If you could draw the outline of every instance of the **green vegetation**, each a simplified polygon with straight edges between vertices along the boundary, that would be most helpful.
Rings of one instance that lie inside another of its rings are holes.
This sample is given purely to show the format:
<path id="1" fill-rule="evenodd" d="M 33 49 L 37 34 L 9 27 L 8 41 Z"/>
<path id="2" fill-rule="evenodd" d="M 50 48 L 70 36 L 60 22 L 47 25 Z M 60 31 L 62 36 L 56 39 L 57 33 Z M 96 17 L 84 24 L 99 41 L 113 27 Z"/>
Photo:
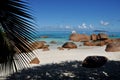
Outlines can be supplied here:
<path id="1" fill-rule="evenodd" d="M 35 30 L 34 29 L 35 26 L 33 18 L 30 14 L 28 5 L 27 7 L 27 2 L 23 2 L 23 0 L 0 0 L 0 72 L 5 72 L 6 74 L 8 73 L 17 71 L 19 69 L 18 66 L 20 66 L 20 68 L 26 67 L 30 64 L 26 61 L 30 61 L 34 55 L 34 54 L 27 53 L 29 52 L 27 51 L 32 52 L 32 47 L 28 44 L 35 39 L 33 39 L 34 34 L 33 34 Z"/>

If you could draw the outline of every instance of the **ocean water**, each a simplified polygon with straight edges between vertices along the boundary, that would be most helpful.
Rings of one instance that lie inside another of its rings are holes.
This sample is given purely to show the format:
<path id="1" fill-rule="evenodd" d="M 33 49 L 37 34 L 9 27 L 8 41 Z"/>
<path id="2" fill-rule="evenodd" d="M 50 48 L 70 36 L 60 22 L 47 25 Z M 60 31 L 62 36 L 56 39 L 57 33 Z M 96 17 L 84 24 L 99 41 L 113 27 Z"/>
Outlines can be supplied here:
<path id="1" fill-rule="evenodd" d="M 69 37 L 72 32 L 70 31 L 38 31 L 36 40 L 39 41 L 46 41 L 48 43 L 52 42 L 50 41 L 55 41 L 59 44 L 62 44 L 68 41 L 69 41 Z M 109 37 L 110 38 L 120 38 L 120 32 L 105 32 Z M 94 34 L 98 34 L 99 32 L 88 31 L 82 32 L 84 31 L 77 31 L 77 33 L 90 35 L 94 33 Z M 42 36 L 46 36 L 49 38 L 39 38 Z"/>
<path id="2" fill-rule="evenodd" d="M 68 41 L 69 41 L 69 37 L 71 33 L 70 31 L 41 31 L 39 32 L 38 32 L 36 40 L 39 41 L 47 41 L 45 42 L 50 43 L 52 41 L 56 41 L 58 45 L 59 44 L 62 44 Z M 47 36 L 49 38 L 39 38 L 42 36 Z"/>

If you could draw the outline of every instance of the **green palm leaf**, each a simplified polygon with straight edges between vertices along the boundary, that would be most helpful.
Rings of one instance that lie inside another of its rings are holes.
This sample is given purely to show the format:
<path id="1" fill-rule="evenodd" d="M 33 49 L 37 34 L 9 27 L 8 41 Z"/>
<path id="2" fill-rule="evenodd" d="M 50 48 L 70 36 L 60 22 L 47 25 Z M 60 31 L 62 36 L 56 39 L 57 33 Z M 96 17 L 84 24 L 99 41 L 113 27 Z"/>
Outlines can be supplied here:
<path id="1" fill-rule="evenodd" d="M 33 18 L 29 13 L 29 7 L 26 5 L 27 3 L 20 0 L 0 0 L 0 32 L 0 71 L 5 71 L 5 74 L 7 71 L 7 73 L 16 71 L 20 68 L 24 68 L 24 67 L 28 66 L 28 62 L 32 59 L 33 56 L 36 56 L 32 53 L 28 53 L 28 52 L 32 52 L 33 48 L 30 44 L 33 40 L 34 41 L 33 37 L 35 36 L 34 33 L 35 35 L 34 29 L 36 25 L 32 22 L 34 22 Z M 21 53 L 23 54 L 20 54 Z"/>

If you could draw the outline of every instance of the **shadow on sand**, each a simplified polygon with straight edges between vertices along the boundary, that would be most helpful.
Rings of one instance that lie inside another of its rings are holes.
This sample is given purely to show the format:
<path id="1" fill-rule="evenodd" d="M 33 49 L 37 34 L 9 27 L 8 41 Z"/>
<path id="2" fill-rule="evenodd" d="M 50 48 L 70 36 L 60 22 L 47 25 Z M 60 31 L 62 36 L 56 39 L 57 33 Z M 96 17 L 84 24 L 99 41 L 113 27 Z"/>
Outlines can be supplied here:
<path id="1" fill-rule="evenodd" d="M 110 61 L 108 62 L 103 66 L 99 68 L 85 68 L 81 66 L 81 62 L 79 61 L 73 61 L 71 62 L 64 62 L 57 64 L 51 64 L 40 66 L 35 67 L 22 70 L 19 72 L 15 73 L 8 77 L 7 76 L 7 80 L 120 80 L 120 62 L 118 61 Z"/>

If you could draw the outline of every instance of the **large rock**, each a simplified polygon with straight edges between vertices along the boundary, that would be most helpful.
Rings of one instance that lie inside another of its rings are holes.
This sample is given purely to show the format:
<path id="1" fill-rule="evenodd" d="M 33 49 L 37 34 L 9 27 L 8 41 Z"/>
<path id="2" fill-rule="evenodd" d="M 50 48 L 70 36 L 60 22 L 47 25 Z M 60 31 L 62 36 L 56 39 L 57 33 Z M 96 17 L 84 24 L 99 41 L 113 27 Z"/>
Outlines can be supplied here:
<path id="1" fill-rule="evenodd" d="M 79 34 L 73 33 L 75 34 L 71 34 L 69 39 L 76 42 L 79 42 L 80 40 Z"/>
<path id="2" fill-rule="evenodd" d="M 48 38 L 48 36 L 40 36 L 40 38 Z"/>
<path id="3" fill-rule="evenodd" d="M 49 51 L 50 49 L 49 50 L 49 45 L 44 45 L 42 48 L 43 51 Z"/>
<path id="4" fill-rule="evenodd" d="M 43 51 L 49 51 L 50 49 L 46 47 L 47 48 L 43 48 Z"/>
<path id="5" fill-rule="evenodd" d="M 96 41 L 97 39 L 97 35 L 96 34 L 92 34 L 91 36 L 91 40 Z"/>
<path id="6" fill-rule="evenodd" d="M 44 46 L 44 42 L 38 41 L 36 42 L 34 42 L 31 44 L 33 48 L 34 47 L 36 49 L 42 49 Z"/>
<path id="7" fill-rule="evenodd" d="M 90 37 L 84 34 L 80 34 L 75 33 L 71 34 L 69 39 L 76 42 L 83 41 L 89 41 L 90 39 Z"/>
<path id="8" fill-rule="evenodd" d="M 104 44 L 108 44 L 113 42 L 113 40 L 111 39 L 107 39 L 103 41 L 106 43 Z"/>
<path id="9" fill-rule="evenodd" d="M 65 48 L 74 49 L 72 48 L 77 48 L 77 45 L 75 43 L 71 42 L 67 42 L 61 47 Z"/>
<path id="10" fill-rule="evenodd" d="M 86 46 L 94 46 L 96 45 L 92 42 L 84 42 L 83 45 Z"/>
<path id="11" fill-rule="evenodd" d="M 120 38 L 116 38 L 118 39 L 112 39 L 113 42 L 120 42 Z"/>
<path id="12" fill-rule="evenodd" d="M 38 58 L 34 58 L 34 59 L 30 61 L 30 64 L 39 64 L 40 62 Z"/>
<path id="13" fill-rule="evenodd" d="M 114 41 L 113 43 L 109 43 L 106 47 L 105 51 L 110 52 L 116 52 L 120 51 L 120 41 Z"/>
<path id="14" fill-rule="evenodd" d="M 90 36 L 83 34 L 78 35 L 80 36 L 80 41 L 84 42 L 85 41 L 89 41 L 90 40 Z"/>
<path id="15" fill-rule="evenodd" d="M 82 61 L 82 66 L 88 68 L 95 68 L 103 66 L 108 60 L 106 57 L 102 56 L 88 56 L 88 58 L 87 56 L 83 62 Z"/>
<path id="16" fill-rule="evenodd" d="M 97 41 L 93 44 L 95 44 L 95 46 L 104 46 L 106 43 L 103 41 Z"/>
<path id="17" fill-rule="evenodd" d="M 40 43 L 44 43 L 44 44 L 48 42 L 44 41 L 39 41 Z"/>
<path id="18" fill-rule="evenodd" d="M 103 33 L 99 33 L 98 36 L 98 40 L 104 40 L 108 39 L 108 35 Z"/>
<path id="19" fill-rule="evenodd" d="M 52 41 L 49 43 L 53 44 L 57 44 L 57 42 L 56 41 Z"/>
<path id="20" fill-rule="evenodd" d="M 103 41 L 94 41 L 92 42 L 84 42 L 84 46 L 104 46 L 105 44 L 105 42 Z"/>

